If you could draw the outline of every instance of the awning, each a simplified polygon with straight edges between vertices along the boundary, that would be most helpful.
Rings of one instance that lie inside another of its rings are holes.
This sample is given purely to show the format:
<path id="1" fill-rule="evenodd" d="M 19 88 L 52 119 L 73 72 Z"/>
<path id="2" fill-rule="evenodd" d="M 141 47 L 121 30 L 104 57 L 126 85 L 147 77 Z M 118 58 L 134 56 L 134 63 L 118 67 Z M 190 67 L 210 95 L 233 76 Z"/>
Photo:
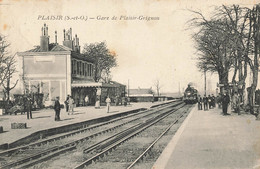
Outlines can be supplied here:
<path id="1" fill-rule="evenodd" d="M 73 82 L 71 86 L 72 88 L 83 87 L 118 87 L 116 86 L 111 84 L 98 82 Z"/>

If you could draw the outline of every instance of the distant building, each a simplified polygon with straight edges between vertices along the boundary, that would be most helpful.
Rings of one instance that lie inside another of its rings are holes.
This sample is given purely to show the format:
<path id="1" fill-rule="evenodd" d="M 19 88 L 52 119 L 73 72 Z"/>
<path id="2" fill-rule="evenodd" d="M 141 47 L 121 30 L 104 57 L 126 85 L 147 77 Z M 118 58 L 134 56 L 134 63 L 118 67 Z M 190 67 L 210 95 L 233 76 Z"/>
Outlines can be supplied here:
<path id="1" fill-rule="evenodd" d="M 176 92 L 174 93 L 161 93 L 162 96 L 169 98 L 181 98 L 183 96 L 180 92 Z"/>
<path id="2" fill-rule="evenodd" d="M 129 93 L 130 101 L 133 102 L 150 102 L 154 101 L 154 95 L 152 89 L 153 88 L 147 88 L 143 89 L 140 88 L 136 89 L 129 89 Z"/>
<path id="3" fill-rule="evenodd" d="M 57 42 L 57 34 L 55 30 L 55 43 L 49 43 L 48 27 L 45 23 L 42 29 L 42 34 L 40 38 L 40 46 L 38 46 L 33 49 L 23 52 L 18 53 L 19 59 L 19 73 L 21 90 L 25 93 L 34 92 L 43 93 L 44 97 L 45 105 L 51 105 L 54 98 L 59 96 L 62 104 L 65 100 L 67 95 L 71 95 L 77 105 L 84 105 L 84 99 L 87 94 L 89 96 L 90 104 L 94 104 L 96 99 L 97 91 L 104 90 L 113 90 L 119 85 L 95 82 L 93 78 L 94 72 L 94 65 L 92 60 L 80 53 L 79 39 L 76 34 L 74 40 L 72 36 L 72 31 L 71 27 L 68 31 L 64 30 L 63 45 L 59 45 Z"/>

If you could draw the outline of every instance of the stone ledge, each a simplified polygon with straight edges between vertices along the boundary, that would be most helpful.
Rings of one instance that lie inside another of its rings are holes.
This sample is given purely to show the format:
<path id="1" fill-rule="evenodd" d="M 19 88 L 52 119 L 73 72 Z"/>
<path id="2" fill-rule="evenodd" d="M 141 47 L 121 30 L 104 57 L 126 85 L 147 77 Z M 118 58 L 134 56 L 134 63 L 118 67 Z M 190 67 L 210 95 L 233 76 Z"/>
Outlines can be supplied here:
<path id="1" fill-rule="evenodd" d="M 27 124 L 25 123 L 11 123 L 11 129 L 26 129 L 27 128 Z"/>

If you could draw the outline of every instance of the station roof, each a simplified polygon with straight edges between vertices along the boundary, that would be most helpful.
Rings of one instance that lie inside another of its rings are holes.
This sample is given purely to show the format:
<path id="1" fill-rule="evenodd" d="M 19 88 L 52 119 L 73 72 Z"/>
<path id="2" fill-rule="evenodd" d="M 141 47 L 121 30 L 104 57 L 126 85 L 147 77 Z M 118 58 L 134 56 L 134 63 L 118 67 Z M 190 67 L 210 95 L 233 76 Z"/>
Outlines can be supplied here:
<path id="1" fill-rule="evenodd" d="M 153 96 L 152 91 L 152 89 L 151 88 L 147 88 L 143 89 L 139 88 L 137 89 L 129 89 L 129 96 L 134 96 L 132 97 L 136 96 L 134 97 L 141 96 L 139 97 Z"/>
<path id="2" fill-rule="evenodd" d="M 95 61 L 89 57 L 88 57 L 85 55 L 74 51 L 70 48 L 63 45 L 60 45 L 55 43 L 51 43 L 50 45 L 49 43 L 49 50 L 47 51 L 42 51 L 41 47 L 39 46 L 37 46 L 34 48 L 24 52 L 20 52 L 17 54 L 25 55 L 42 54 L 46 55 L 51 54 L 59 54 L 59 51 L 62 55 L 63 53 L 64 52 L 69 52 L 73 58 L 77 59 L 82 60 L 93 63 Z"/>
<path id="3" fill-rule="evenodd" d="M 73 81 L 71 85 L 72 88 L 87 87 L 102 87 L 100 88 L 104 87 L 106 88 L 111 87 L 109 88 L 115 87 L 119 87 L 117 86 L 112 84 L 99 82 L 85 81 Z"/>
<path id="4" fill-rule="evenodd" d="M 50 44 L 49 45 L 49 51 L 52 52 L 67 51 L 71 51 L 73 50 L 65 46 L 53 43 L 52 43 Z M 37 46 L 33 49 L 31 49 L 25 52 L 43 52 L 40 46 Z"/>

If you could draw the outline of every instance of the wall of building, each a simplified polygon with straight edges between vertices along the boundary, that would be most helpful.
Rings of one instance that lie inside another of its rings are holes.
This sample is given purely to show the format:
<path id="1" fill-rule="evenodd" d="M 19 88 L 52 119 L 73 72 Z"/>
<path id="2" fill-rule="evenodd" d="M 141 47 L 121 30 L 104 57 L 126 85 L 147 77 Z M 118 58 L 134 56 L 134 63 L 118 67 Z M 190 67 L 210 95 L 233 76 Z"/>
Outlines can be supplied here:
<path id="1" fill-rule="evenodd" d="M 51 55 L 47 56 L 25 56 L 24 61 L 24 73 L 27 74 L 58 74 L 62 75 L 61 74 L 65 75 L 66 71 L 66 59 L 65 55 Z"/>
<path id="2" fill-rule="evenodd" d="M 67 82 L 67 55 L 46 55 L 44 56 L 24 56 L 23 62 L 23 71 L 25 83 L 24 84 L 26 89 L 30 92 L 37 93 L 35 92 L 43 93 L 44 95 L 44 99 L 45 103 L 44 104 L 48 106 L 52 104 L 55 97 L 59 96 L 60 98 L 61 103 L 63 103 L 66 98 L 67 92 L 68 94 L 67 85 L 69 83 L 71 83 L 71 81 Z"/>

